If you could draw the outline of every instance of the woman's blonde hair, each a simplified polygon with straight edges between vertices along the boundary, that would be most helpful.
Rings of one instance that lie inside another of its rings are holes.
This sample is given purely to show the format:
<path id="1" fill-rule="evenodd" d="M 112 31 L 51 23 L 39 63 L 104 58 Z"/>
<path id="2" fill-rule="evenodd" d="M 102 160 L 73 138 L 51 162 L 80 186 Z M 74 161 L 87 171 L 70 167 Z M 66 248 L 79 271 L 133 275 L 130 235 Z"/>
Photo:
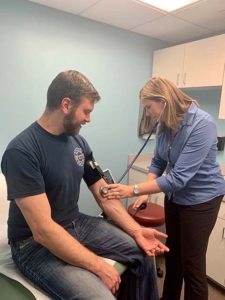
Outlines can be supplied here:
<path id="1" fill-rule="evenodd" d="M 187 111 L 192 102 L 199 106 L 198 102 L 190 97 L 182 91 L 174 84 L 170 81 L 166 79 L 159 77 L 154 77 L 148 81 L 140 91 L 140 98 L 143 102 L 143 100 L 152 100 L 158 102 L 162 101 L 162 102 L 166 103 L 164 114 L 163 122 L 161 124 L 160 130 L 166 127 L 173 131 L 177 129 L 178 124 L 183 120 L 185 112 Z"/>

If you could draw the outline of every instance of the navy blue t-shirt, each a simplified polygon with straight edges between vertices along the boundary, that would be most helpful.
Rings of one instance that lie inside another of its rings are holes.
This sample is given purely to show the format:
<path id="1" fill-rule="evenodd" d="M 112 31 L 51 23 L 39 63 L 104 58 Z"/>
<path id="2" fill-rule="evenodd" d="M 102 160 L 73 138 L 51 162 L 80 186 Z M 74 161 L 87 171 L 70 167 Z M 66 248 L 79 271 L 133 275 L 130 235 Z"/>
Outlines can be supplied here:
<path id="1" fill-rule="evenodd" d="M 10 142 L 3 156 L 1 166 L 6 179 L 8 192 L 8 199 L 11 200 L 10 205 L 8 221 L 8 236 L 9 240 L 17 240 L 26 238 L 33 235 L 14 199 L 46 193 L 48 199 L 51 207 L 52 216 L 53 220 L 64 227 L 70 223 L 75 219 L 79 211 L 77 203 L 79 197 L 81 180 L 84 179 L 88 186 L 93 184 L 100 179 L 100 176 L 88 166 L 87 161 L 93 158 L 91 150 L 84 138 L 79 135 L 75 136 L 68 136 L 64 134 L 57 136 L 46 132 L 36 121 L 16 137 Z"/>

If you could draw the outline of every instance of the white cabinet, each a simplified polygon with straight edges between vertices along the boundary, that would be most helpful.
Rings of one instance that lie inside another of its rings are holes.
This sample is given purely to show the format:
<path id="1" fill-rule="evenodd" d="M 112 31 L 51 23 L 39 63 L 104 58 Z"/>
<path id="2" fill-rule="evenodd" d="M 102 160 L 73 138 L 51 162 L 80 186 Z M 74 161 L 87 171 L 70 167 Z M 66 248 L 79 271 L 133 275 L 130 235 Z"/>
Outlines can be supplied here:
<path id="1" fill-rule="evenodd" d="M 131 168 L 129 172 L 129 177 L 128 181 L 129 185 L 133 185 L 138 183 L 146 181 L 147 177 L 147 173 L 143 171 L 144 172 L 136 170 L 135 168 Z M 133 197 L 128 199 L 127 206 L 128 206 L 133 203 L 135 202 L 135 200 L 139 197 Z"/>
<path id="2" fill-rule="evenodd" d="M 131 168 L 129 172 L 129 184 L 131 185 L 138 184 L 138 183 L 146 181 L 147 177 L 147 173 L 143 171 L 143 172 L 140 171 L 134 168 Z M 164 206 L 164 193 L 160 192 L 161 193 L 152 194 L 150 197 L 152 203 L 154 203 L 158 204 L 162 206 Z M 133 197 L 128 200 L 128 205 L 129 205 L 135 201 L 137 197 Z"/>
<path id="3" fill-rule="evenodd" d="M 180 86 L 180 82 L 182 78 L 183 74 L 184 52 L 184 44 L 176 46 L 167 48 L 154 51 L 153 64 L 153 76 L 161 76 L 161 77 L 169 79 L 177 85 Z"/>
<path id="4" fill-rule="evenodd" d="M 152 194 L 151 197 L 151 202 L 154 203 L 155 203 L 164 207 L 164 200 L 165 194 L 161 192 L 160 193 Z"/>
<path id="5" fill-rule="evenodd" d="M 223 82 L 223 77 L 225 58 L 225 34 L 201 40 L 185 44 L 185 52 L 183 72 L 183 81 L 181 84 L 182 87 L 200 87 L 217 86 L 221 86 Z"/>
<path id="6" fill-rule="evenodd" d="M 136 184 L 143 181 L 146 181 L 147 177 L 147 172 L 141 171 L 138 170 L 132 167 L 129 172 L 129 184 Z"/>
<path id="7" fill-rule="evenodd" d="M 208 38 L 163 49 L 157 50 L 154 52 L 153 63 L 153 76 L 159 76 L 164 77 L 174 82 L 178 86 L 182 88 L 194 87 L 198 87 L 221 86 L 223 82 L 224 67 L 225 59 L 225 34 Z"/>
<path id="8" fill-rule="evenodd" d="M 225 119 L 225 67 L 224 69 L 223 82 L 221 94 L 220 106 L 219 113 L 219 119 Z"/>
<path id="9" fill-rule="evenodd" d="M 222 202 L 217 221 L 213 230 L 210 237 L 209 242 L 206 259 L 207 261 L 207 276 L 222 286 L 225 287 L 225 202 Z"/>

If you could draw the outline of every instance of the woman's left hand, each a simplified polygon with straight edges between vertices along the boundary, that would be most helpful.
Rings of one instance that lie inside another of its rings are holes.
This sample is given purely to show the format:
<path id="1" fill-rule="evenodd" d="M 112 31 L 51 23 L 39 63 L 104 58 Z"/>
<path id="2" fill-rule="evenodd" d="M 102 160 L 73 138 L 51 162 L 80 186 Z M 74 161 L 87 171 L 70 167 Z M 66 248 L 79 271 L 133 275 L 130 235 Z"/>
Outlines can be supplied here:
<path id="1" fill-rule="evenodd" d="M 133 197 L 133 188 L 134 187 L 125 185 L 119 184 L 111 184 L 107 186 L 108 188 L 108 192 L 103 196 L 106 197 L 108 199 L 113 199 L 117 198 L 117 199 Z"/>

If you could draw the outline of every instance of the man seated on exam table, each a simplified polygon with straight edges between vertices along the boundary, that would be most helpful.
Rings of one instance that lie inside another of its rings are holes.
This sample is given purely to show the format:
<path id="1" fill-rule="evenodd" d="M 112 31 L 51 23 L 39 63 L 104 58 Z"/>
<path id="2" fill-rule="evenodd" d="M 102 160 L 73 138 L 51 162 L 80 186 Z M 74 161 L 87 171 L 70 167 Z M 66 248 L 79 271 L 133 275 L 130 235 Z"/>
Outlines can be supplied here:
<path id="1" fill-rule="evenodd" d="M 65 71 L 57 75 L 48 88 L 46 109 L 40 118 L 13 139 L 9 144 L 3 156 L 1 167 L 6 179 L 10 204 L 8 224 L 8 236 L 14 261 L 19 269 L 24 275 L 50 295 L 52 299 L 113 300 L 122 280 L 114 267 L 105 262 L 101 257 L 106 257 L 125 264 L 129 270 L 129 300 L 141 299 L 148 300 L 157 300 L 158 296 L 154 266 L 152 256 L 169 250 L 157 238 L 166 236 L 153 229 L 142 228 L 130 217 L 120 201 L 106 200 L 100 195 L 100 188 L 106 184 L 104 180 L 86 162 L 92 159 L 92 152 L 87 142 L 79 133 L 82 126 L 90 121 L 90 115 L 100 97 L 90 81 L 82 74 L 76 71 Z M 88 216 L 79 212 L 78 202 L 81 179 L 83 178 L 99 205 L 116 226 L 101 218 Z"/>

